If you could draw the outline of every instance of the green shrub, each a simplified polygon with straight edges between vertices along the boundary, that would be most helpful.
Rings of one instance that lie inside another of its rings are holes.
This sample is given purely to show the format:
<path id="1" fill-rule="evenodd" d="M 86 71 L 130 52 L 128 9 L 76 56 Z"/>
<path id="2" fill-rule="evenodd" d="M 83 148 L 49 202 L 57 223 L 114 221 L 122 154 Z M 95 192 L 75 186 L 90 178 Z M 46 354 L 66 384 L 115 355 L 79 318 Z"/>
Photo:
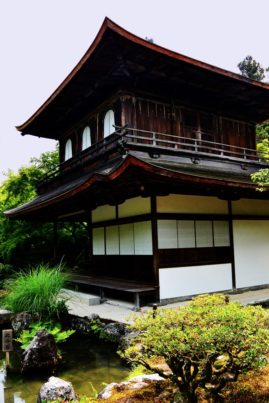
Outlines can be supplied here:
<path id="1" fill-rule="evenodd" d="M 135 320 L 130 328 L 141 333 L 132 340 L 132 345 L 123 353 L 123 357 L 133 363 L 140 364 L 150 370 L 158 373 L 165 378 L 170 380 L 175 384 L 186 399 L 191 402 L 196 402 L 199 388 L 204 389 L 215 398 L 219 398 L 221 392 L 228 382 L 236 381 L 240 373 L 259 367 L 267 363 L 265 356 L 269 349 L 269 312 L 259 306 L 242 306 L 238 303 L 229 303 L 224 295 L 216 294 L 211 296 L 207 295 L 196 297 L 188 305 L 175 309 L 159 309 L 155 319 L 152 316 L 152 312 L 142 315 Z M 154 368 L 152 363 L 156 357 L 163 358 L 170 369 L 172 373 Z"/>
<path id="2" fill-rule="evenodd" d="M 53 336 L 55 340 L 56 344 L 62 343 L 63 342 L 67 340 L 75 331 L 76 330 L 62 330 L 60 324 L 53 324 L 49 322 L 38 322 L 30 325 L 29 329 L 22 331 L 21 335 L 15 340 L 20 343 L 21 343 L 21 347 L 22 349 L 26 349 L 29 345 L 39 330 L 45 330 Z"/>
<path id="3" fill-rule="evenodd" d="M 45 265 L 41 265 L 36 268 L 32 269 L 28 272 L 21 272 L 17 274 L 13 281 L 8 284 L 8 295 L 4 298 L 3 303 L 4 307 L 15 313 L 26 311 L 30 313 L 37 313 L 41 319 L 48 319 L 57 316 L 64 311 L 68 311 L 63 300 L 58 300 L 58 295 L 68 279 L 68 275 L 62 271 L 61 267 L 50 268 Z"/>

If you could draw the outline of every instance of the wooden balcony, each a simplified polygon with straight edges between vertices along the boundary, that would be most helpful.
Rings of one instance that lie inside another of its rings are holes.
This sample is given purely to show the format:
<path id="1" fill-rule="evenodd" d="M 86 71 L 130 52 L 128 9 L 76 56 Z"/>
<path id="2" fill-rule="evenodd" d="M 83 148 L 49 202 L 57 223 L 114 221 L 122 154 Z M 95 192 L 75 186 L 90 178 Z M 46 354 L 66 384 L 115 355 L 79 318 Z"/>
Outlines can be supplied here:
<path id="1" fill-rule="evenodd" d="M 124 127 L 115 127 L 115 132 L 109 136 L 96 143 L 76 156 L 62 163 L 57 170 L 51 172 L 45 176 L 38 187 L 38 191 L 43 193 L 49 186 L 50 190 L 79 176 L 89 172 L 105 163 L 113 154 L 118 155 L 134 151 L 145 153 L 152 158 L 159 158 L 160 156 L 164 159 L 170 156 L 188 159 L 188 157 L 191 164 L 195 159 L 210 159 L 216 161 L 228 161 L 241 164 L 246 163 L 260 167 L 265 167 L 267 162 L 258 155 L 257 150 L 220 143 L 208 140 L 208 138 L 212 138 L 213 134 L 200 131 L 195 128 L 185 127 L 185 133 L 191 133 L 193 137 L 181 137 L 171 134 L 142 130 L 126 126 Z"/>
<path id="2" fill-rule="evenodd" d="M 166 134 L 152 131 L 139 130 L 134 128 L 123 128 L 121 133 L 122 141 L 127 145 L 131 147 L 137 146 L 141 146 L 145 149 L 148 148 L 155 149 L 157 153 L 166 154 L 171 152 L 176 155 L 186 155 L 191 154 L 198 157 L 210 157 L 214 156 L 220 159 L 227 159 L 240 162 L 262 162 L 261 157 L 257 154 L 257 150 L 230 145 L 207 140 L 209 138 L 213 138 L 213 134 L 201 131 L 194 127 L 184 126 L 184 132 L 192 133 L 192 137 L 181 137 L 170 134 Z"/>

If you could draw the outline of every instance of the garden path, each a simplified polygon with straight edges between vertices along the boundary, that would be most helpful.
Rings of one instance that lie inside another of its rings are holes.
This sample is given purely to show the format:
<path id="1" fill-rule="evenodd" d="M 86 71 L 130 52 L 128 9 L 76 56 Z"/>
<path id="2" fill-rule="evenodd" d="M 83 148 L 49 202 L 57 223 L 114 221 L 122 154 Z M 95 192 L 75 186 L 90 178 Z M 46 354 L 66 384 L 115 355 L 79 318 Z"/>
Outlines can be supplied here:
<path id="1" fill-rule="evenodd" d="M 131 322 L 134 317 L 153 308 L 149 306 L 142 307 L 139 312 L 133 312 L 133 303 L 110 299 L 105 302 L 100 304 L 97 297 L 94 295 L 78 292 L 67 289 L 63 289 L 60 295 L 67 299 L 67 304 L 69 311 L 69 313 L 80 317 L 90 316 L 92 314 L 98 314 L 100 318 L 125 323 Z M 252 305 L 256 304 L 269 303 L 269 287 L 263 289 L 247 291 L 242 291 L 239 293 L 234 293 L 229 295 L 230 301 L 237 301 L 244 305 Z M 187 303 L 187 301 L 181 301 L 179 302 L 175 302 L 161 306 L 159 308 L 174 308 Z"/>

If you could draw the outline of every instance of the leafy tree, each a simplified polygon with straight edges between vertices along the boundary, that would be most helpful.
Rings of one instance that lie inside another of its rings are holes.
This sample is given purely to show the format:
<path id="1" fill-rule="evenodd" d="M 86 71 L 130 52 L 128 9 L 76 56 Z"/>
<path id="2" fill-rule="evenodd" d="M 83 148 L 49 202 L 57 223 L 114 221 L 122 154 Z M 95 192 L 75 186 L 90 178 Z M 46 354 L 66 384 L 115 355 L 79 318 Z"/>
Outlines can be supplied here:
<path id="1" fill-rule="evenodd" d="M 259 142 L 265 139 L 268 139 L 269 141 L 269 122 L 268 120 L 260 124 L 257 124 L 256 127 L 256 134 L 257 142 Z"/>
<path id="2" fill-rule="evenodd" d="M 257 150 L 258 154 L 263 160 L 268 162 L 269 158 L 269 121 L 264 122 L 256 126 L 256 132 Z M 243 76 L 260 81 L 262 81 L 265 77 L 265 72 L 264 68 L 250 56 L 247 56 L 244 60 L 239 63 L 238 66 Z M 263 190 L 269 186 L 269 172 L 267 169 L 263 169 L 251 175 L 251 179 L 258 185 L 258 189 Z M 269 72 L 269 67 L 265 70 Z"/>
<path id="3" fill-rule="evenodd" d="M 269 187 L 269 170 L 267 169 L 260 169 L 260 170 L 252 174 L 251 177 L 252 181 L 258 185 L 257 190 L 262 191 Z"/>
<path id="4" fill-rule="evenodd" d="M 264 162 L 269 162 L 269 120 L 264 122 L 256 126 L 256 134 L 257 146 L 256 144 L 258 154 Z M 265 190 L 269 185 L 269 169 L 262 169 L 251 175 L 252 181 L 258 185 L 257 189 L 261 191 Z"/>
<path id="5" fill-rule="evenodd" d="M 243 76 L 247 77 L 254 80 L 261 81 L 265 78 L 264 69 L 252 56 L 248 55 L 249 56 L 246 56 L 244 60 L 240 62 L 237 66 L 241 72 Z"/>
<path id="6" fill-rule="evenodd" d="M 18 206 L 32 199 L 36 196 L 36 186 L 43 175 L 52 170 L 58 165 L 58 150 L 44 153 L 38 158 L 33 158 L 30 165 L 22 167 L 17 173 L 10 171 L 6 174 L 7 179 L 2 184 L 0 191 L 0 259 L 6 262 L 11 262 L 16 263 L 23 254 L 27 251 L 28 258 L 30 257 L 34 244 L 39 245 L 44 248 L 44 242 L 51 235 L 52 231 L 51 224 L 32 223 L 27 221 L 11 220 L 4 217 L 4 211 Z"/>
<path id="7" fill-rule="evenodd" d="M 53 248 L 53 223 L 33 222 L 7 219 L 4 215 L 3 212 L 23 204 L 32 199 L 36 196 L 36 186 L 43 176 L 57 169 L 59 160 L 58 157 L 58 148 L 54 151 L 42 153 L 40 157 L 31 159 L 29 166 L 24 166 L 16 173 L 9 171 L 6 175 L 7 179 L 2 184 L 0 188 L 0 261 L 7 263 L 11 263 L 17 266 L 27 264 L 27 265 L 51 260 Z M 86 238 L 84 226 L 77 224 L 73 224 L 63 223 L 59 225 L 59 243 L 63 253 L 70 251 L 75 244 L 78 245 Z"/>
<path id="8" fill-rule="evenodd" d="M 155 372 L 174 383 L 185 398 L 190 402 L 196 402 L 199 388 L 204 389 L 216 399 L 220 399 L 220 393 L 229 382 L 235 382 L 240 374 L 254 368 L 258 368 L 267 362 L 265 356 L 269 349 L 269 313 L 261 307 L 242 306 L 238 303 L 229 303 L 224 295 L 220 294 L 206 295 L 195 298 L 189 304 L 178 309 L 159 309 L 154 319 L 151 311 L 137 318 L 131 326 L 132 331 L 137 335 L 131 340 L 131 346 L 121 355 L 131 362 L 143 366 L 149 370 Z M 154 364 L 160 356 L 164 359 L 170 370 L 164 370 Z"/>
<path id="9" fill-rule="evenodd" d="M 269 121 L 266 121 L 262 123 L 257 125 L 256 126 L 256 132 L 257 150 L 259 155 L 264 161 L 268 161 L 269 159 Z"/>

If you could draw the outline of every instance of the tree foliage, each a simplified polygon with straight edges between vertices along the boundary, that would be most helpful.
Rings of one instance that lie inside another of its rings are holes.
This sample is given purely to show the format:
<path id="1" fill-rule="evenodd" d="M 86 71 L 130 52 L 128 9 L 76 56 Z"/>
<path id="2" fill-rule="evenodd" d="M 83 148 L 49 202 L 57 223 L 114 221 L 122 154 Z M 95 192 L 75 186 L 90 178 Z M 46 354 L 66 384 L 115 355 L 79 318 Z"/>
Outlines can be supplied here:
<path id="1" fill-rule="evenodd" d="M 261 159 L 265 162 L 269 162 L 269 121 L 266 121 L 260 124 L 257 124 L 256 128 L 256 132 L 257 152 Z M 269 68 L 265 69 L 255 60 L 249 54 L 245 59 L 238 64 L 238 67 L 241 72 L 243 76 L 260 81 L 262 81 L 265 77 L 265 71 L 269 71 Z M 266 169 L 262 169 L 257 172 L 251 175 L 251 179 L 258 185 L 257 189 L 261 191 L 269 186 L 269 171 Z"/>
<path id="2" fill-rule="evenodd" d="M 264 122 L 256 126 L 256 137 L 257 145 L 256 143 L 257 151 L 259 156 L 263 162 L 269 162 L 269 120 Z M 269 169 L 263 168 L 256 172 L 251 175 L 252 181 L 257 184 L 257 190 L 262 191 L 269 187 Z"/>
<path id="3" fill-rule="evenodd" d="M 216 294 L 210 296 L 206 295 L 195 298 L 189 304 L 178 309 L 159 309 L 157 315 L 153 319 L 151 311 L 135 319 L 131 329 L 138 335 L 132 340 L 132 344 L 122 355 L 131 362 L 140 365 L 172 381 L 189 402 L 197 402 L 197 392 L 201 387 L 217 398 L 227 383 L 236 381 L 240 373 L 262 366 L 267 362 L 265 356 L 269 348 L 269 316 L 266 310 L 260 307 L 242 306 L 238 303 L 229 303 L 224 295 Z M 163 357 L 171 372 L 165 371 L 153 365 L 155 357 Z"/>
<path id="4" fill-rule="evenodd" d="M 21 168 L 17 173 L 10 171 L 6 174 L 6 178 L 0 188 L 0 262 L 9 263 L 17 266 L 33 264 L 51 260 L 53 249 L 53 224 L 50 222 L 42 223 L 8 219 L 4 216 L 3 212 L 16 207 L 25 203 L 32 199 L 36 196 L 36 186 L 43 176 L 54 170 L 58 167 L 59 160 L 58 155 L 58 148 L 54 151 L 46 152 L 40 155 L 40 157 L 31 159 L 30 164 Z M 85 244 L 86 232 L 83 225 L 63 223 L 59 225 L 59 247 L 62 248 L 61 255 L 70 253 L 74 250 L 74 254 L 79 253 L 74 244 L 79 245 L 79 241 Z"/>
<path id="5" fill-rule="evenodd" d="M 19 261 L 21 256 L 27 251 L 28 257 L 30 257 L 34 244 L 44 247 L 44 243 L 51 234 L 52 229 L 50 224 L 33 223 L 19 220 L 10 220 L 6 218 L 2 212 L 14 208 L 27 202 L 36 196 L 36 186 L 42 176 L 51 170 L 55 169 L 58 163 L 58 150 L 44 153 L 38 158 L 33 158 L 29 166 L 24 166 L 16 173 L 9 171 L 6 175 L 6 179 L 2 184 L 0 190 L 0 260 L 7 262 L 11 262 L 15 263 Z"/>
<path id="6" fill-rule="evenodd" d="M 252 57 L 253 56 L 247 55 L 244 60 L 240 62 L 237 66 L 241 72 L 242 75 L 246 77 L 254 80 L 261 81 L 265 78 L 265 72 L 264 68 Z"/>

